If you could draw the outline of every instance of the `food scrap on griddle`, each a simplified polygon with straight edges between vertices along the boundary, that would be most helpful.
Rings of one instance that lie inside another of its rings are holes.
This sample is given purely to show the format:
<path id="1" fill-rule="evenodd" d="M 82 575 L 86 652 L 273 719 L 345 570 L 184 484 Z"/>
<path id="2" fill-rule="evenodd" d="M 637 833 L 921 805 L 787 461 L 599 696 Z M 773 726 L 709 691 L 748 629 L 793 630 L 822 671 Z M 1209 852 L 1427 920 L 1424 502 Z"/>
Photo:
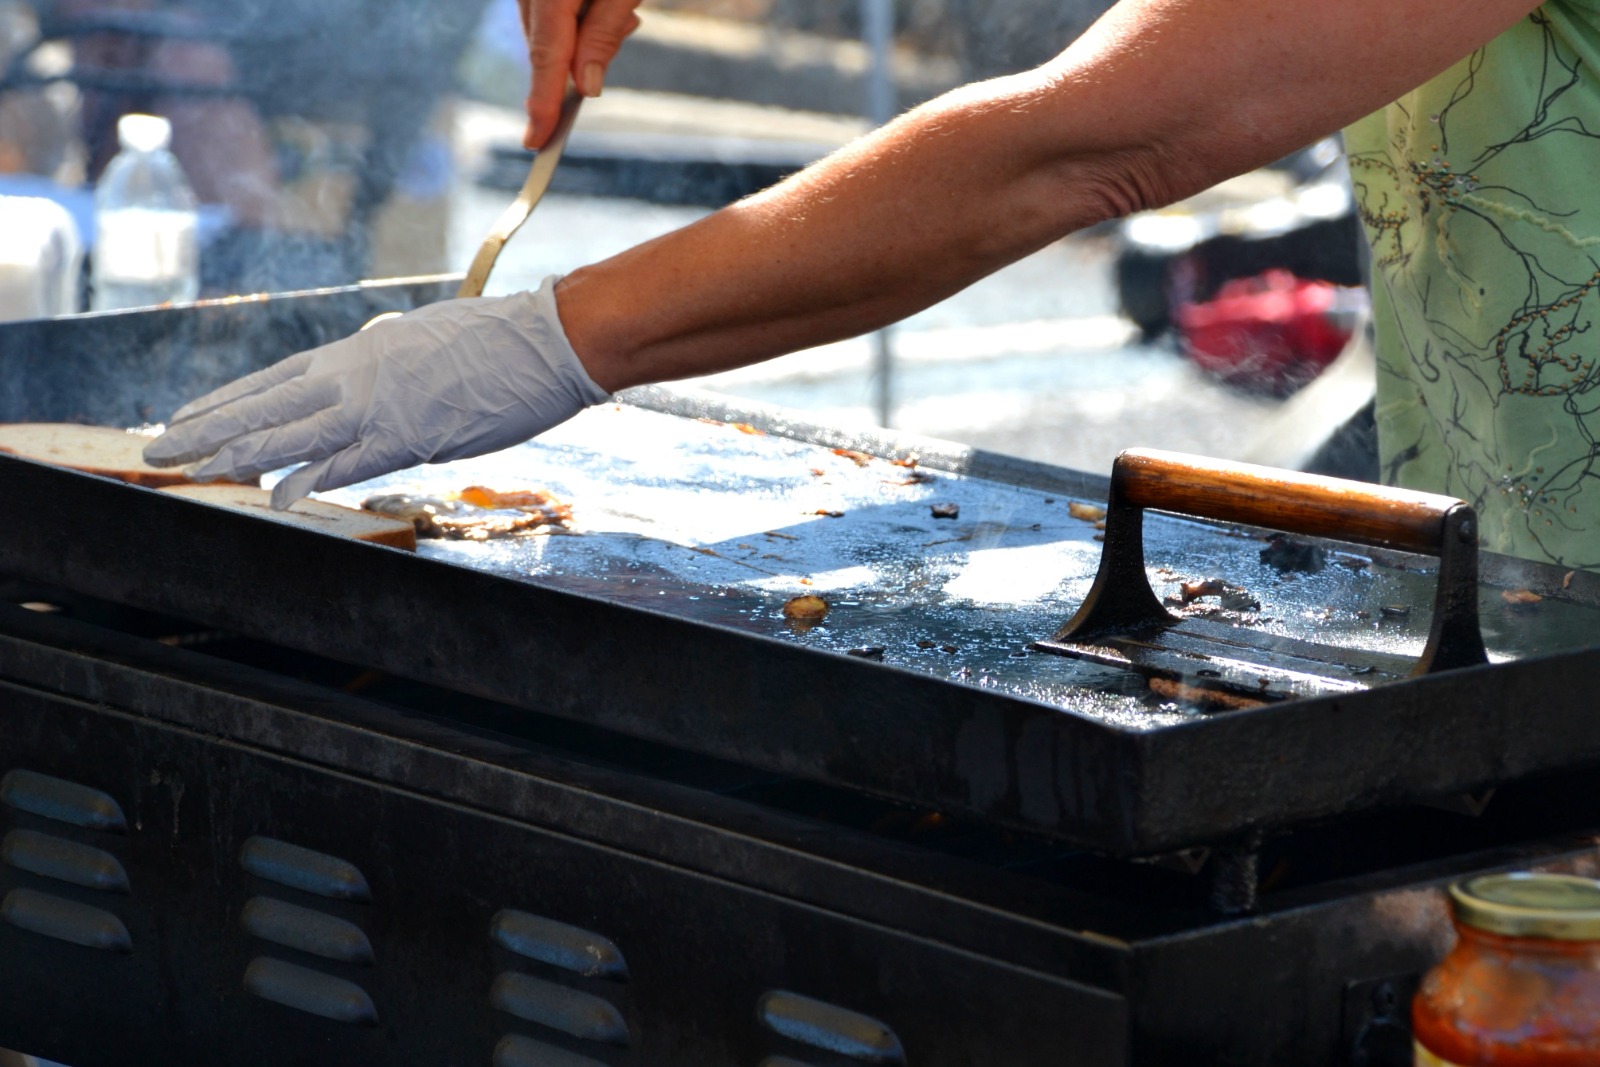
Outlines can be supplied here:
<path id="1" fill-rule="evenodd" d="M 1260 551 L 1260 562 L 1273 567 L 1281 573 L 1317 573 L 1325 566 L 1326 554 L 1320 546 L 1311 543 L 1294 540 L 1280 533 L 1273 533 L 1267 539 L 1267 545 Z"/>
<path id="2" fill-rule="evenodd" d="M 827 614 L 829 606 L 823 598 L 813 595 L 801 595 L 790 599 L 783 604 L 782 613 L 786 619 L 803 623 L 813 623 L 821 621 Z"/>
<path id="3" fill-rule="evenodd" d="M 937 480 L 936 476 L 919 470 L 913 470 L 905 477 L 901 479 L 884 479 L 886 484 L 901 486 L 907 486 L 930 483 Z"/>
<path id="4" fill-rule="evenodd" d="M 1179 595 L 1163 598 L 1163 605 L 1179 609 L 1182 614 L 1202 615 L 1220 613 L 1238 613 L 1259 612 L 1260 601 L 1245 589 L 1219 578 L 1183 580 L 1179 585 Z M 1216 604 L 1202 604 L 1197 602 L 1212 597 L 1216 598 Z"/>
<path id="5" fill-rule="evenodd" d="M 1160 698 L 1204 711 L 1248 710 L 1268 704 L 1268 699 L 1241 694 L 1226 689 L 1188 684 L 1182 681 L 1156 676 L 1146 678 L 1149 689 Z"/>
<path id="6" fill-rule="evenodd" d="M 570 509 L 552 494 L 544 490 L 526 490 L 498 491 L 482 486 L 470 486 L 454 495 L 454 499 L 485 509 L 504 509 L 509 508 L 550 510 L 564 513 L 564 517 L 570 519 Z"/>
<path id="7" fill-rule="evenodd" d="M 481 486 L 470 486 L 460 492 L 441 497 L 404 494 L 382 494 L 367 498 L 361 505 L 364 510 L 412 522 L 419 538 L 482 541 L 517 535 L 535 535 L 567 532 L 572 519 L 571 508 L 545 490 L 498 491 Z"/>
<path id="8" fill-rule="evenodd" d="M 919 459 L 914 453 L 904 458 L 892 459 L 888 461 L 891 465 L 906 469 L 908 473 L 902 479 L 884 479 L 885 484 L 908 486 L 929 483 L 937 480 L 936 476 L 918 468 Z"/>
<path id="9" fill-rule="evenodd" d="M 1068 504 L 1069 515 L 1074 518 L 1090 522 L 1097 522 L 1106 518 L 1107 510 L 1103 507 L 1073 501 Z"/>

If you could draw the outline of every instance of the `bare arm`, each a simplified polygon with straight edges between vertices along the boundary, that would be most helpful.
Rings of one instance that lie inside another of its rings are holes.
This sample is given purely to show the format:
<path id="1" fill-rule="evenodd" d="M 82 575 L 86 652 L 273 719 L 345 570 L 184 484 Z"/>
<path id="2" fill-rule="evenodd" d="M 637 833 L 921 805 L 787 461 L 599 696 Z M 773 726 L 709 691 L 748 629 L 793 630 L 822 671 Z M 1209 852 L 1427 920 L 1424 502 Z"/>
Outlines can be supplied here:
<path id="1" fill-rule="evenodd" d="M 1101 219 L 1172 200 L 1282 155 L 1379 107 L 1489 40 L 1533 7 L 1532 0 L 1358 0 L 1324 4 L 1261 0 L 1126 0 L 1066 52 L 1038 71 L 963 89 L 922 108 L 794 178 L 692 226 L 570 275 L 557 287 L 490 300 L 443 301 L 249 375 L 183 407 L 145 457 L 165 466 L 207 458 L 196 476 L 233 478 L 306 463 L 274 489 L 275 504 L 412 465 L 478 455 L 541 433 L 621 387 L 735 366 L 873 328 L 922 308 L 1059 236 Z M 573 31 L 579 0 L 526 0 L 534 23 L 560 9 Z M 631 17 L 633 0 L 594 0 L 589 19 L 607 3 Z"/>
<path id="2" fill-rule="evenodd" d="M 608 390 L 725 369 L 878 328 L 932 304 L 1004 265 L 1088 224 L 1178 199 L 1282 156 L 1388 103 L 1489 40 L 1536 6 L 1531 0 L 1348 0 L 1336 4 L 1251 0 L 1125 0 L 1055 60 L 1036 71 L 963 88 L 932 102 L 781 184 L 691 226 L 569 275 L 557 292 L 562 323 L 591 376 Z"/>

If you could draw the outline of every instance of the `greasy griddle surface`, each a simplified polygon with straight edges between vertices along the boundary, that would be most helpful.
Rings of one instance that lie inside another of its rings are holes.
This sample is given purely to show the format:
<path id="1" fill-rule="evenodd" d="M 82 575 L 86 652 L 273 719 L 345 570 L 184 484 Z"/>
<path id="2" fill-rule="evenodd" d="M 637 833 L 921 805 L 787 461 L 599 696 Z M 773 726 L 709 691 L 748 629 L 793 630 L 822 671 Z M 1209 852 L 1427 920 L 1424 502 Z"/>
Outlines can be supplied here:
<path id="1" fill-rule="evenodd" d="M 574 508 L 574 534 L 473 542 L 423 541 L 421 553 L 455 565 L 534 581 L 834 652 L 882 649 L 882 661 L 960 683 L 1005 691 L 1135 728 L 1182 722 L 1195 712 L 1151 696 L 1140 678 L 1078 660 L 1029 652 L 1027 643 L 1051 635 L 1078 605 L 1093 579 L 1101 548 L 1093 522 L 1069 514 L 1073 497 L 891 462 L 914 459 L 907 453 L 858 461 L 829 449 L 727 423 L 685 418 L 619 404 L 586 412 L 529 444 L 475 460 L 419 468 L 322 496 L 350 506 L 377 492 L 449 493 L 477 483 L 499 489 L 549 488 Z M 1146 563 L 1157 595 L 1175 593 L 1182 579 L 1219 577 L 1250 590 L 1262 607 L 1239 621 L 1258 629 L 1336 646 L 1418 655 L 1427 632 L 1434 585 L 1433 561 L 1412 557 L 1380 559 L 1330 546 L 1320 572 L 1284 574 L 1262 563 L 1260 533 L 1153 515 L 1146 519 Z M 1485 587 L 1480 612 L 1492 659 L 1594 644 L 1600 612 L 1552 599 L 1520 611 L 1505 604 L 1498 589 Z M 782 603 L 799 594 L 819 594 L 831 604 L 824 622 L 806 629 L 783 618 Z M 934 518 L 934 504 L 957 504 L 957 518 Z"/>

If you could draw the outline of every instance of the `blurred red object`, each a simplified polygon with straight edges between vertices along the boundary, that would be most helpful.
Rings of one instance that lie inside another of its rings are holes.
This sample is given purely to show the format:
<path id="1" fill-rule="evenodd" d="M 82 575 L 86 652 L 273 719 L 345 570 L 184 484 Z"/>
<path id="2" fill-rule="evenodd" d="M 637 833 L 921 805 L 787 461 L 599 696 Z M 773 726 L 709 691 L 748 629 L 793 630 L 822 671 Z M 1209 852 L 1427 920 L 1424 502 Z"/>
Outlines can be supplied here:
<path id="1" fill-rule="evenodd" d="M 1287 271 L 1276 268 L 1251 278 L 1237 279 L 1224 284 L 1211 301 L 1180 304 L 1175 317 L 1180 344 L 1185 354 L 1203 369 L 1234 385 L 1284 395 L 1306 384 L 1336 358 L 1349 339 L 1366 294 L 1327 282 L 1301 279 Z"/>

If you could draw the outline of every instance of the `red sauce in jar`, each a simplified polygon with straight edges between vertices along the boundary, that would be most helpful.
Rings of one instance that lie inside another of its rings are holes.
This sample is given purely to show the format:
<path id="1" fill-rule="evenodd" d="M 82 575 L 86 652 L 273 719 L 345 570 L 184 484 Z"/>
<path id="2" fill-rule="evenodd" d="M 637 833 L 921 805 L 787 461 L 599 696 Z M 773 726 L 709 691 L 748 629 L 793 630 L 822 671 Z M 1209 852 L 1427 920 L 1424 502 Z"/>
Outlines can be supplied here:
<path id="1" fill-rule="evenodd" d="M 1511 874 L 1473 878 L 1450 889 L 1459 941 L 1451 953 L 1425 978 L 1413 1005 L 1412 1017 L 1417 1067 L 1600 1067 L 1600 881 L 1563 875 Z"/>

